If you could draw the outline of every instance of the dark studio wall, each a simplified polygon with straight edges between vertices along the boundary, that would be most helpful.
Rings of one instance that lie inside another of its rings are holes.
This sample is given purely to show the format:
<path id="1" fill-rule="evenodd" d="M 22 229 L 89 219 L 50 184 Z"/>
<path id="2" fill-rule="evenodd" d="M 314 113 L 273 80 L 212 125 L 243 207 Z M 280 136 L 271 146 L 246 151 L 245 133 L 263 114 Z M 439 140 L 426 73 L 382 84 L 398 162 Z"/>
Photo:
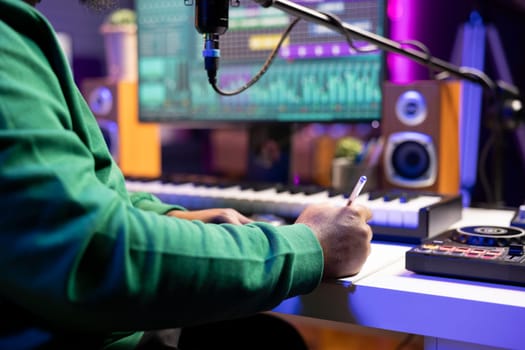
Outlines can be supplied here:
<path id="1" fill-rule="evenodd" d="M 522 97 L 525 93 L 525 66 L 523 62 L 525 54 L 525 4 L 523 0 L 490 1 L 479 1 L 480 11 L 487 22 L 493 25 L 500 35 L 502 44 L 513 83 L 520 89 Z M 525 143 L 525 120 L 522 114 L 520 118 L 521 126 L 518 131 L 510 130 L 504 130 L 498 138 L 501 143 L 502 151 L 496 154 L 493 150 L 489 153 L 486 166 L 479 169 L 485 169 L 489 182 L 493 186 L 498 168 L 501 173 L 501 201 L 504 206 L 515 207 L 525 203 Z M 491 186 L 478 186 L 474 196 L 481 202 L 486 201 L 488 192 L 490 196 Z M 494 78 L 498 77 L 492 57 L 488 55 L 486 62 L 486 72 Z M 480 136 L 480 150 L 482 142 L 489 140 L 493 129 L 486 122 Z"/>
<path id="2" fill-rule="evenodd" d="M 525 36 L 525 0 L 470 0 L 458 1 L 450 0 L 436 1 L 424 0 L 416 2 L 420 12 L 414 19 L 413 37 L 407 39 L 419 40 L 426 45 L 433 56 L 447 61 L 451 60 L 455 40 L 460 26 L 467 22 L 473 11 L 478 12 L 486 26 L 492 26 L 499 34 L 512 81 L 519 89 L 522 95 L 525 90 L 525 66 L 523 62 L 525 55 L 525 40 L 521 39 Z M 525 125 L 517 130 L 504 130 L 495 136 L 496 142 L 501 142 L 501 151 L 496 152 L 494 147 L 487 144 L 495 130 L 488 114 L 489 106 L 484 105 L 480 132 L 479 155 L 486 151 L 486 156 L 483 161 L 478 161 L 478 170 L 477 181 L 472 193 L 472 205 L 494 207 L 516 207 L 525 202 L 525 139 Z M 497 80 L 499 76 L 487 41 L 484 72 L 491 78 Z M 421 65 L 412 62 L 414 73 L 413 77 L 417 79 L 429 79 L 429 71 Z M 520 121 L 525 122 L 522 114 Z"/>
<path id="3" fill-rule="evenodd" d="M 99 32 L 99 28 L 102 23 L 111 10 L 98 11 L 89 9 L 76 0 L 41 0 L 37 7 L 49 20 L 56 31 L 68 34 L 72 40 L 73 68 L 77 84 L 87 77 L 97 77 L 105 75 L 105 57 L 103 37 Z M 133 0 L 118 0 L 118 6 L 125 8 L 133 8 Z"/>

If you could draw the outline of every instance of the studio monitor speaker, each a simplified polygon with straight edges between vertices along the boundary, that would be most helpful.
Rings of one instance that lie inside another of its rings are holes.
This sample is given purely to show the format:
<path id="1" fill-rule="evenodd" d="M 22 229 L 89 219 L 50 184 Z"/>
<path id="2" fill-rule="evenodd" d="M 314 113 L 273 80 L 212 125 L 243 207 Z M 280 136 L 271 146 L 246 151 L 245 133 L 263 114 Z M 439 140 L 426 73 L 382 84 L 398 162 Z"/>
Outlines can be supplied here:
<path id="1" fill-rule="evenodd" d="M 385 141 L 382 165 L 382 186 L 386 188 L 413 189 L 454 194 L 459 192 L 460 179 L 459 166 L 459 127 L 460 105 L 460 81 L 419 81 L 408 84 L 397 84 L 386 82 L 383 86 L 383 114 L 381 131 Z"/>
<path id="2" fill-rule="evenodd" d="M 158 124 L 140 123 L 138 119 L 137 81 L 124 81 L 112 82 L 102 78 L 96 79 L 85 79 L 82 85 L 82 92 L 97 120 L 112 154 L 125 176 L 154 178 L 161 176 L 161 153 L 160 132 Z"/>

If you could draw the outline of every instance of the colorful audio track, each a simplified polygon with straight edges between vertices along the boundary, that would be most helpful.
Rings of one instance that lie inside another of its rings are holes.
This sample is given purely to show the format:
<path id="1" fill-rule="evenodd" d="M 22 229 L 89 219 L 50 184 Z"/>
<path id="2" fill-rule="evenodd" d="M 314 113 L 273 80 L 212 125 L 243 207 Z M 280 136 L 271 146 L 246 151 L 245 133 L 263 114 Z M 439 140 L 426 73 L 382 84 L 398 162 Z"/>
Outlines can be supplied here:
<path id="1" fill-rule="evenodd" d="M 267 79 L 263 78 L 256 84 L 240 95 L 220 98 L 216 95 L 209 95 L 207 86 L 198 81 L 191 81 L 189 86 L 193 105 L 198 114 L 214 113 L 221 115 L 221 119 L 238 118 L 240 112 L 245 120 L 262 119 L 278 111 L 277 115 L 280 120 L 304 120 L 310 118 L 314 121 L 339 119 L 342 114 L 358 116 L 364 120 L 375 117 L 380 113 L 381 101 L 381 93 L 378 83 L 380 62 L 372 57 L 362 57 L 349 64 L 345 61 L 335 60 L 325 63 L 322 70 L 312 69 L 310 63 L 298 62 L 291 64 L 275 64 L 268 73 Z M 245 84 L 256 72 L 252 66 L 224 66 L 221 75 L 221 85 L 227 90 L 233 90 Z M 217 98 L 221 103 L 211 103 Z"/>

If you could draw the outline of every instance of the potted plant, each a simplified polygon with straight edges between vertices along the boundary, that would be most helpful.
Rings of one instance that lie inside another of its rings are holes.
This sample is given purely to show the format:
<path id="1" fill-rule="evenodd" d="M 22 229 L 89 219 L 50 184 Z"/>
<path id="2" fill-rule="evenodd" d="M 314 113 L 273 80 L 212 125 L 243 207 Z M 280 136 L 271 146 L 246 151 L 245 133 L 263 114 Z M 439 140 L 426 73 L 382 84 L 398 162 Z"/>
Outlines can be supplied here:
<path id="1" fill-rule="evenodd" d="M 363 151 L 363 143 L 361 140 L 351 136 L 346 136 L 337 141 L 332 162 L 332 187 L 341 190 L 346 191 L 350 190 L 357 180 L 361 175 L 362 167 L 359 161 L 359 158 Z"/>
<path id="2" fill-rule="evenodd" d="M 363 144 L 361 140 L 351 136 L 347 136 L 342 138 L 337 141 L 334 156 L 335 159 L 344 160 L 348 163 L 355 164 L 356 158 L 360 155 L 363 150 Z"/>

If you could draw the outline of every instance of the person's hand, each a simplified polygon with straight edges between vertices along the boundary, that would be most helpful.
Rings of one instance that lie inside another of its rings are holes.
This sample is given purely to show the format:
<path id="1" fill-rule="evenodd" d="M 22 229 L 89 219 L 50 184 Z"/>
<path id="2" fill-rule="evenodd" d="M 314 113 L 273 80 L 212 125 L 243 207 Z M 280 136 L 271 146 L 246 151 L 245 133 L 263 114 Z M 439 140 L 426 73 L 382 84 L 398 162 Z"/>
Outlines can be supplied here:
<path id="1" fill-rule="evenodd" d="M 199 220 L 208 223 L 229 223 L 243 225 L 254 221 L 243 215 L 234 209 L 228 208 L 214 208 L 212 209 L 208 209 L 191 211 L 173 210 L 169 211 L 166 215 L 189 220 Z"/>
<path id="2" fill-rule="evenodd" d="M 323 279 L 338 278 L 353 275 L 359 272 L 370 253 L 371 249 L 370 242 L 372 238 L 372 231 L 367 222 L 371 218 L 372 214 L 368 208 L 354 203 L 354 204 L 343 207 L 337 207 L 327 204 L 322 204 L 310 205 L 301 213 L 295 222 L 305 224 L 311 228 L 318 239 L 322 247 L 324 258 L 324 268 Z"/>

